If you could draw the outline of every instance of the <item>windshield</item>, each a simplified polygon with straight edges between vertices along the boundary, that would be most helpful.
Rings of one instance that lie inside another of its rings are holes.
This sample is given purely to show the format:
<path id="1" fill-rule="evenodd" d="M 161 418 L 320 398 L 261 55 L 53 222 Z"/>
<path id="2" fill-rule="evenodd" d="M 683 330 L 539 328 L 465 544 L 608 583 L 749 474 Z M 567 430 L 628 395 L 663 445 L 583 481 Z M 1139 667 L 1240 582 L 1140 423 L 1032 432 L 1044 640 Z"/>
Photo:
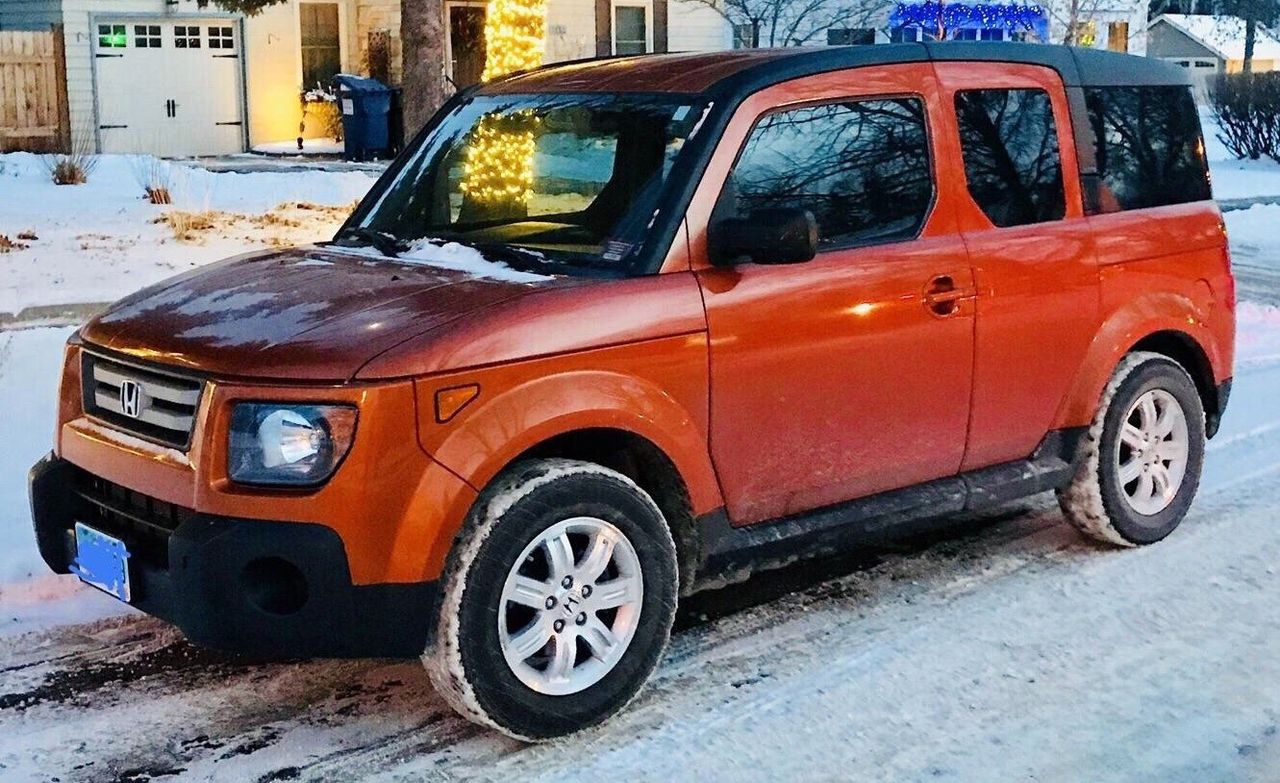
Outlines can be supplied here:
<path id="1" fill-rule="evenodd" d="M 405 243 L 426 239 L 454 241 L 484 249 L 514 250 L 531 263 L 554 268 L 549 271 L 572 273 L 573 267 L 629 271 L 658 205 L 671 167 L 703 113 L 687 96 L 626 94 L 479 95 L 457 107 L 431 134 L 360 223 L 364 237 L 379 235 Z"/>

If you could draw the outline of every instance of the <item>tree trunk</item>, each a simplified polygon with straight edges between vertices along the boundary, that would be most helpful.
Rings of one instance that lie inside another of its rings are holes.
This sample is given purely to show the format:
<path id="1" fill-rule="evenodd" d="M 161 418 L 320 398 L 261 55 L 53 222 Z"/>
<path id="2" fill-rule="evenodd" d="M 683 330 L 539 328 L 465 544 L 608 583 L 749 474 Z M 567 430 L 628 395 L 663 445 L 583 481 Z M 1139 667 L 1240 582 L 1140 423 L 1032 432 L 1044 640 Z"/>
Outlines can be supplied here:
<path id="1" fill-rule="evenodd" d="M 401 32 L 403 51 L 403 71 L 402 88 L 403 121 L 406 142 L 420 130 L 446 99 L 444 72 L 445 33 L 443 0 L 401 0 Z"/>
<path id="2" fill-rule="evenodd" d="M 1242 65 L 1242 72 L 1247 75 L 1252 73 L 1254 51 L 1256 43 L 1257 24 L 1257 19 L 1251 16 L 1246 19 L 1244 57 Z"/>

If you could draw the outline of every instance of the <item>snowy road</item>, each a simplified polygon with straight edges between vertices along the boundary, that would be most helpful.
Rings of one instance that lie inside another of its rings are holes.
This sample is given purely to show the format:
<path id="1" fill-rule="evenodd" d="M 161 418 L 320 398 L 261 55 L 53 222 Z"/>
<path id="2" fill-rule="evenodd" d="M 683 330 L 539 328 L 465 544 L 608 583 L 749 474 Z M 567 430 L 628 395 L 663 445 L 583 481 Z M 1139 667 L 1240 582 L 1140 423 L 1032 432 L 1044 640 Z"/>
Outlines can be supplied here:
<path id="1" fill-rule="evenodd" d="M 1280 405 L 1280 359 L 1263 353 L 1241 365 L 1230 415 L 1211 449 L 1200 498 L 1185 526 L 1159 546 L 1137 551 L 1102 550 L 1076 537 L 1047 498 L 999 516 L 953 523 L 952 537 L 892 553 L 805 564 L 688 605 L 664 663 L 632 708 L 604 727 L 568 741 L 528 748 L 467 724 L 446 711 L 415 662 L 322 662 L 257 665 L 194 649 L 161 623 L 135 615 L 0 640 L 0 780 L 244 780 L 449 779 L 593 780 L 624 773 L 625 780 L 809 780 L 1274 781 L 1280 777 L 1280 606 L 1276 601 L 1280 564 Z"/>

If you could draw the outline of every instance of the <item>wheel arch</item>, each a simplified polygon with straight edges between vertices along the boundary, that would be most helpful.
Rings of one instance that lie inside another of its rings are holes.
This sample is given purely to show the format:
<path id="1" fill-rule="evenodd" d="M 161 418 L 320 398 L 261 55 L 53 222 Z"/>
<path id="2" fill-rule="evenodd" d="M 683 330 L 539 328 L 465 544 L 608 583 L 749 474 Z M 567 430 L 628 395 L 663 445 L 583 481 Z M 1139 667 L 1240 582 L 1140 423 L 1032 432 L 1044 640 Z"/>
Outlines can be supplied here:
<path id="1" fill-rule="evenodd" d="M 1211 436 L 1218 430 L 1219 384 L 1224 374 L 1217 369 L 1223 364 L 1212 333 L 1206 324 L 1192 317 L 1182 316 L 1142 317 L 1138 307 L 1117 314 L 1100 329 L 1092 344 L 1055 421 L 1055 428 L 1086 427 L 1092 420 L 1106 384 L 1124 357 L 1136 351 L 1147 351 L 1165 356 L 1185 369 L 1193 380 L 1206 412 L 1206 432 Z"/>

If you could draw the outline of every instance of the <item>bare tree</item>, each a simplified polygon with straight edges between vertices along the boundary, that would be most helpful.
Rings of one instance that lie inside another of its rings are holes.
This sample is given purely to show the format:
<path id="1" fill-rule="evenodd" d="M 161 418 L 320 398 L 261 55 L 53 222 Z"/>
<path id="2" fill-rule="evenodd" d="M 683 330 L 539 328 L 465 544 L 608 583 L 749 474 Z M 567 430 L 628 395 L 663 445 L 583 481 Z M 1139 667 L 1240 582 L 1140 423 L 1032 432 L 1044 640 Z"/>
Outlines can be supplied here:
<path id="1" fill-rule="evenodd" d="M 707 7 L 718 13 L 733 26 L 735 35 L 746 32 L 741 45 L 753 47 L 799 46 L 818 42 L 819 37 L 828 29 L 882 28 L 893 0 L 679 0 L 688 3 Z"/>

